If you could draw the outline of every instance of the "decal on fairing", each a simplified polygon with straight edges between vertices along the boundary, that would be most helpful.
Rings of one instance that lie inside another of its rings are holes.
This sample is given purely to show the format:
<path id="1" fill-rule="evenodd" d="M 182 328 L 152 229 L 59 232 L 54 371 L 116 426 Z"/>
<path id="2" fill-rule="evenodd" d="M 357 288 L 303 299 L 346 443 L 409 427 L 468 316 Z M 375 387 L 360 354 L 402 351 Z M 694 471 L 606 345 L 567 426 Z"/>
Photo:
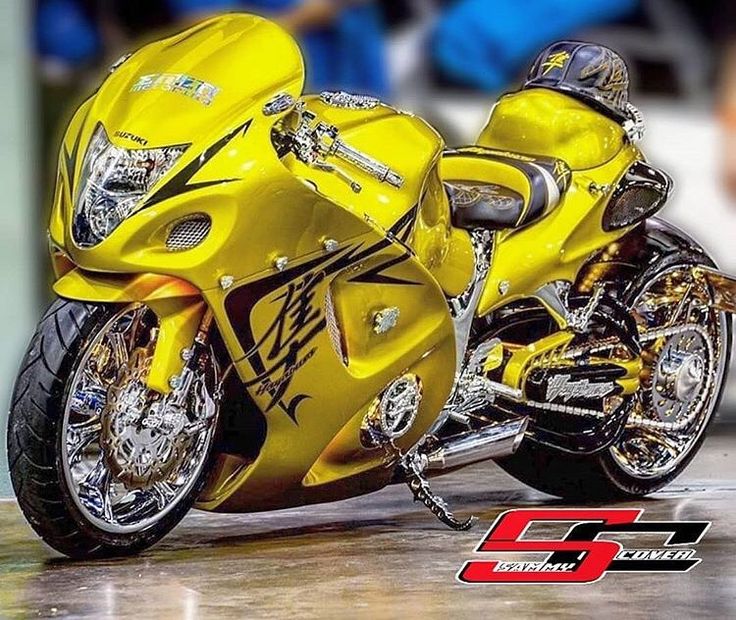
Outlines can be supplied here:
<path id="1" fill-rule="evenodd" d="M 246 135 L 252 123 L 252 118 L 226 135 L 211 146 L 204 150 L 200 156 L 195 158 L 181 170 L 167 181 L 164 185 L 146 200 L 142 207 L 149 207 L 169 198 L 214 185 L 240 180 L 236 178 L 221 179 L 191 183 L 191 179 L 238 134 Z"/>
<path id="2" fill-rule="evenodd" d="M 114 136 L 125 139 L 145 147 L 148 143 L 148 140 L 138 135 L 131 132 L 118 130 L 119 131 L 115 131 Z"/>
<path id="3" fill-rule="evenodd" d="M 320 256 L 303 264 L 234 289 L 225 299 L 225 309 L 248 361 L 256 376 L 245 384 L 261 396 L 267 393 L 270 398 L 266 412 L 278 406 L 296 423 L 298 405 L 311 395 L 302 393 L 287 398 L 288 390 L 297 373 L 316 355 L 317 348 L 312 345 L 314 339 L 327 327 L 326 311 L 316 293 L 319 286 L 327 277 L 359 263 L 388 247 L 395 241 L 406 240 L 413 226 L 417 211 L 415 206 L 387 232 L 386 237 L 366 248 L 363 243 L 355 244 L 328 256 Z M 383 272 L 410 258 L 411 252 L 407 249 L 402 255 L 389 260 L 350 281 L 391 285 L 421 285 L 419 283 L 393 277 Z M 258 339 L 254 334 L 251 325 L 251 314 L 258 303 L 277 291 L 282 291 L 270 300 L 278 309 L 272 320 Z"/>
<path id="4" fill-rule="evenodd" d="M 66 170 L 69 191 L 71 200 L 74 200 L 74 179 L 81 138 L 81 129 L 84 125 L 86 121 L 87 116 L 86 113 L 80 124 L 80 129 L 76 135 L 71 152 L 64 145 L 63 150 L 63 157 Z"/>
<path id="5" fill-rule="evenodd" d="M 151 90 L 160 90 L 168 92 L 181 94 L 206 106 L 210 106 L 220 91 L 219 87 L 185 74 L 154 73 L 146 75 L 140 77 L 131 88 L 131 92 L 141 92 Z"/>

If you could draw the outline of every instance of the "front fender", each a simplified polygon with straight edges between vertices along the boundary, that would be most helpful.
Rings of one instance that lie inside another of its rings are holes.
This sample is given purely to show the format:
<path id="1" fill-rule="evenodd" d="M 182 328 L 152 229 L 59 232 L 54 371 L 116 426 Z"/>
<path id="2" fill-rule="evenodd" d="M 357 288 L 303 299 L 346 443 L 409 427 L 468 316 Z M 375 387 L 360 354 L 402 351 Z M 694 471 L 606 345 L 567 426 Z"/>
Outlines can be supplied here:
<path id="1" fill-rule="evenodd" d="M 159 331 L 147 384 L 149 388 L 163 394 L 171 392 L 170 379 L 182 371 L 184 363 L 181 352 L 192 344 L 207 307 L 198 289 L 187 282 L 173 277 L 156 274 L 103 274 L 87 272 L 76 267 L 64 275 L 53 285 L 54 292 L 61 297 L 85 302 L 103 304 L 123 304 L 140 303 L 149 306 L 159 319 Z"/>

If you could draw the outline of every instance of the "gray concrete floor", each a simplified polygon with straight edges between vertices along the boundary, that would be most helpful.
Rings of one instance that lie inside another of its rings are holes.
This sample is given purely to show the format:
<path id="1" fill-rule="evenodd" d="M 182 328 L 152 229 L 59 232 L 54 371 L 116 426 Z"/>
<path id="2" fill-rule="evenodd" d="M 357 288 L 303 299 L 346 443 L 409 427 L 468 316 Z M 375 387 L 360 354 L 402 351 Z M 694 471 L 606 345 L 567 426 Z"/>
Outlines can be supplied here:
<path id="1" fill-rule="evenodd" d="M 596 584 L 584 586 L 467 586 L 455 581 L 455 574 L 464 561 L 473 558 L 473 551 L 496 514 L 510 507 L 557 506 L 556 500 L 525 488 L 491 464 L 476 465 L 436 481 L 436 488 L 446 494 L 459 514 L 475 513 L 481 522 L 470 532 L 454 533 L 445 529 L 427 512 L 410 501 L 408 490 L 400 485 L 366 497 L 320 506 L 256 515 L 216 515 L 194 512 L 160 544 L 138 558 L 90 563 L 72 562 L 55 555 L 32 534 L 13 501 L 0 501 L 0 617 L 157 618 L 237 617 L 378 618 L 536 616 L 573 618 L 595 616 L 736 618 L 736 561 L 734 555 L 736 496 L 736 427 L 719 427 L 686 473 L 666 490 L 645 501 L 619 505 L 644 507 L 646 520 L 711 520 L 714 524 L 697 549 L 704 561 L 688 574 L 611 574 Z"/>

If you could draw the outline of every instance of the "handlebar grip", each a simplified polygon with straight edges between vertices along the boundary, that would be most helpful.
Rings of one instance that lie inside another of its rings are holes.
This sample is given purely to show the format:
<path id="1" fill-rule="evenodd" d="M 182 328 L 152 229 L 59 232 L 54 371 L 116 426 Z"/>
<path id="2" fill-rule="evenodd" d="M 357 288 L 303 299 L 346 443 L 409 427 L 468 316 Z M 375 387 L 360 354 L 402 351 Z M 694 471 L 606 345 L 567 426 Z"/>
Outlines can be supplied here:
<path id="1" fill-rule="evenodd" d="M 398 189 L 402 187 L 404 183 L 403 177 L 394 171 L 388 166 L 358 150 L 351 147 L 339 139 L 335 139 L 331 149 L 332 154 L 346 161 L 382 182 L 385 182 Z"/>

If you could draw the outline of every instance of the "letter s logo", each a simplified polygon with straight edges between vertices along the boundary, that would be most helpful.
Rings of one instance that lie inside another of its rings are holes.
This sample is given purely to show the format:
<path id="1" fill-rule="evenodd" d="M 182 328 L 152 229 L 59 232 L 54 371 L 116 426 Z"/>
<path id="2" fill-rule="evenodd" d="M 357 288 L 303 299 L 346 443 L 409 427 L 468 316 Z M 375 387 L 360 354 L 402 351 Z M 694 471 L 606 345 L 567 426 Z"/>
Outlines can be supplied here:
<path id="1" fill-rule="evenodd" d="M 499 515 L 476 551 L 483 552 L 563 553 L 576 565 L 572 571 L 543 570 L 539 567 L 516 571 L 498 571 L 499 560 L 467 561 L 458 574 L 458 580 L 468 583 L 591 583 L 601 578 L 623 546 L 613 541 L 584 540 L 580 541 L 564 540 L 520 540 L 533 521 L 553 522 L 572 522 L 591 521 L 613 526 L 634 523 L 642 513 L 642 509 L 523 509 L 507 511 Z"/>

